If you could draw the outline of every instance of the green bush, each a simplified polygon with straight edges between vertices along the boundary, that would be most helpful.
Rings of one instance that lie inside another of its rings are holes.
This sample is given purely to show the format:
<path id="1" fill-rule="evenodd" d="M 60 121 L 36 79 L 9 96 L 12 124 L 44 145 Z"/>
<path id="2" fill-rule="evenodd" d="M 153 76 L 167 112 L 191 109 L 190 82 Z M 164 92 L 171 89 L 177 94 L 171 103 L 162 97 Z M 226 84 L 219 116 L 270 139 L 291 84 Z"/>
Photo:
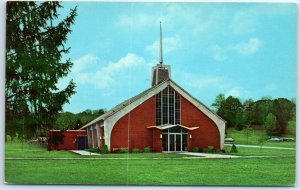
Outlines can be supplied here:
<path id="1" fill-rule="evenodd" d="M 232 146 L 230 152 L 231 153 L 237 153 L 238 151 L 235 145 L 236 144 L 232 144 Z"/>
<path id="2" fill-rule="evenodd" d="M 152 151 L 150 147 L 145 147 L 143 152 L 146 153 L 151 153 Z"/>
<path id="3" fill-rule="evenodd" d="M 140 153 L 143 152 L 139 149 L 132 149 L 132 153 Z"/>
<path id="4" fill-rule="evenodd" d="M 128 147 L 123 147 L 119 149 L 119 153 L 128 153 L 129 151 L 128 152 Z"/>
<path id="5" fill-rule="evenodd" d="M 208 146 L 208 148 L 203 149 L 203 152 L 206 153 L 215 153 L 215 151 L 212 146 Z"/>
<path id="6" fill-rule="evenodd" d="M 220 154 L 224 153 L 223 150 L 217 149 L 213 151 L 215 152 L 214 153 Z"/>
<path id="7" fill-rule="evenodd" d="M 108 154 L 109 153 L 108 148 L 108 146 L 106 144 L 104 145 L 100 148 L 100 153 L 103 154 Z"/>
<path id="8" fill-rule="evenodd" d="M 93 148 L 85 149 L 88 151 L 94 153 L 100 153 L 100 151 L 99 147 L 95 147 L 97 148 Z"/>
<path id="9" fill-rule="evenodd" d="M 192 150 L 192 152 L 199 152 L 199 148 L 198 147 L 194 147 Z"/>

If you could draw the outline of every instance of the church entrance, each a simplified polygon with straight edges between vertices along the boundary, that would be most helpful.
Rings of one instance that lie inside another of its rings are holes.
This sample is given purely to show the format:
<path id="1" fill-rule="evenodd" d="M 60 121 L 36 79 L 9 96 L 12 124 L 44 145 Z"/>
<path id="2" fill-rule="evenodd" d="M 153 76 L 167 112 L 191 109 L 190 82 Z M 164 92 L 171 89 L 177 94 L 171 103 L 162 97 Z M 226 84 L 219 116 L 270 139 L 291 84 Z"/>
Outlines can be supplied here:
<path id="1" fill-rule="evenodd" d="M 175 126 L 175 127 L 170 128 L 162 131 L 162 137 L 163 151 L 174 152 L 188 151 L 188 134 L 187 130 L 179 126 Z"/>

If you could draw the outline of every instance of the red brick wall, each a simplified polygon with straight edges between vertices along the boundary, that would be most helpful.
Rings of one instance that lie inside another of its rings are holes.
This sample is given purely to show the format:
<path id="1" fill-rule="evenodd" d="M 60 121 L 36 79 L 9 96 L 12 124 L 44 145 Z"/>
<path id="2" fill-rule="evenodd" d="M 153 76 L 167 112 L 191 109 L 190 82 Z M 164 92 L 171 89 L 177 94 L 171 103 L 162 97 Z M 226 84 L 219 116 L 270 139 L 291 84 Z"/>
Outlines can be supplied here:
<path id="1" fill-rule="evenodd" d="M 220 135 L 217 127 L 215 123 L 202 112 L 187 100 L 185 98 L 181 97 L 181 124 L 188 127 L 199 127 L 199 128 L 189 132 L 192 136 L 192 139 L 190 139 L 190 147 L 189 145 L 190 150 L 190 152 L 192 148 L 197 147 L 201 149 L 206 148 L 209 146 L 213 146 L 216 150 L 220 148 Z"/>
<path id="2" fill-rule="evenodd" d="M 131 149 L 136 148 L 142 149 L 148 146 L 152 148 L 152 142 L 153 134 L 152 129 L 147 129 L 147 127 L 155 125 L 155 95 L 147 100 L 142 104 L 138 106 L 129 113 L 124 116 L 114 125 L 111 136 L 111 150 L 114 148 L 129 147 L 130 151 Z"/>
<path id="3" fill-rule="evenodd" d="M 152 137 L 153 141 L 152 144 L 152 148 L 153 152 L 162 152 L 162 139 L 160 138 L 161 132 L 161 130 L 157 129 L 152 129 Z"/>
<path id="4" fill-rule="evenodd" d="M 48 145 L 48 149 L 51 150 L 76 150 L 78 148 L 77 145 L 77 136 L 80 135 L 86 135 L 86 131 L 64 131 L 63 133 L 64 137 L 63 140 L 63 144 L 60 144 L 57 146 L 49 144 Z M 50 131 L 49 133 L 49 137 L 56 133 L 60 133 L 60 131 Z"/>
<path id="5" fill-rule="evenodd" d="M 162 152 L 162 139 L 160 139 L 161 131 L 156 129 L 147 129 L 148 125 L 149 126 L 155 125 L 155 96 L 154 96 L 137 107 L 128 114 L 127 114 L 118 121 L 113 128 L 111 136 L 111 150 L 114 148 L 129 147 L 130 151 L 134 148 L 142 149 L 147 146 L 149 146 L 156 152 Z M 198 126 L 199 128 L 193 131 L 190 131 L 188 137 L 192 134 L 192 138 L 188 140 L 188 144 L 189 152 L 192 148 L 197 147 L 202 149 L 212 145 L 216 149 L 220 149 L 220 137 L 218 129 L 214 122 L 209 118 L 205 114 L 199 110 L 187 100 L 181 97 L 181 124 L 188 127 L 194 127 Z"/>

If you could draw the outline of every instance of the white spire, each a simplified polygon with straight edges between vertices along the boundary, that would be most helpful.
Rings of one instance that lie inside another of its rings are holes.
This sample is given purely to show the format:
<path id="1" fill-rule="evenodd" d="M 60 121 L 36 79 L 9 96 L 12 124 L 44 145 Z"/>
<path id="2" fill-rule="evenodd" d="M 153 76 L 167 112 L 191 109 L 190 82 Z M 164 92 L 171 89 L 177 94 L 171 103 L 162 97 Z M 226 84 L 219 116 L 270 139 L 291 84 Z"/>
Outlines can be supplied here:
<path id="1" fill-rule="evenodd" d="M 160 64 L 163 64 L 163 55 L 162 42 L 162 32 L 161 21 L 160 24 Z"/>

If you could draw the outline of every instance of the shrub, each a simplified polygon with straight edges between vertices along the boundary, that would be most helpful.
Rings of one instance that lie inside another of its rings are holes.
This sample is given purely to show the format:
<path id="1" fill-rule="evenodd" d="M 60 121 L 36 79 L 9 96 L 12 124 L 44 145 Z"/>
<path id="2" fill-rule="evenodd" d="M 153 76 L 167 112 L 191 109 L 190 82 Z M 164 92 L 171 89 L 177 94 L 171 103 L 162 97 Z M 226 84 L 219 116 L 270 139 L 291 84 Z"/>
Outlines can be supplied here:
<path id="1" fill-rule="evenodd" d="M 214 153 L 215 151 L 212 146 L 208 146 L 208 148 L 203 149 L 203 152 L 206 153 Z"/>
<path id="2" fill-rule="evenodd" d="M 199 152 L 199 148 L 198 147 L 194 147 L 192 150 L 192 152 Z"/>
<path id="3" fill-rule="evenodd" d="M 139 149 L 132 149 L 132 153 L 140 153 L 143 152 Z"/>
<path id="4" fill-rule="evenodd" d="M 230 153 L 237 153 L 238 152 L 236 147 L 234 143 L 231 148 Z"/>
<path id="5" fill-rule="evenodd" d="M 214 153 L 220 154 L 224 153 L 223 150 L 217 149 L 213 151 L 215 152 Z"/>
<path id="6" fill-rule="evenodd" d="M 93 148 L 85 149 L 88 151 L 94 153 L 100 153 L 100 151 L 99 147 L 95 147 L 97 148 Z"/>
<path id="7" fill-rule="evenodd" d="M 100 152 L 101 154 L 105 154 L 109 153 L 108 148 L 108 146 L 106 144 L 104 145 L 100 148 Z"/>
<path id="8" fill-rule="evenodd" d="M 123 147 L 119 149 L 119 153 L 128 153 L 129 151 L 128 152 L 128 147 Z"/>
<path id="9" fill-rule="evenodd" d="M 150 147 L 145 147 L 143 152 L 146 153 L 151 153 L 152 151 Z"/>

